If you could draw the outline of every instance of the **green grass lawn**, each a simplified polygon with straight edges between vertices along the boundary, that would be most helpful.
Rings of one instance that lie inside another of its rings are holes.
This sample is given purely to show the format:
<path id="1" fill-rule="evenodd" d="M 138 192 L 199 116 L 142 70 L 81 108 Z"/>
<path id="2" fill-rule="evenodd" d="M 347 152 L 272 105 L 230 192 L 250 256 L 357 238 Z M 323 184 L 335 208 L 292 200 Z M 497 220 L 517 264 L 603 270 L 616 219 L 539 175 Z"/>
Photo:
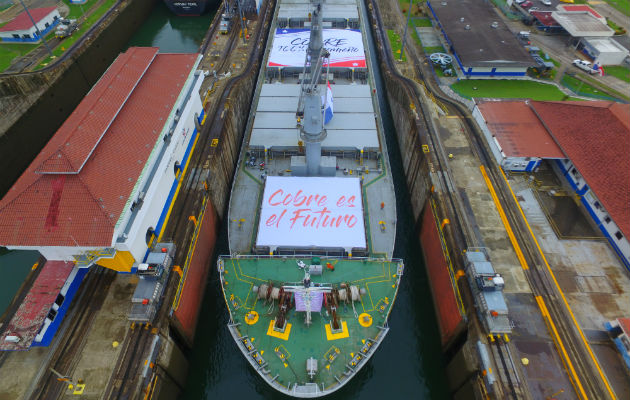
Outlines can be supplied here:
<path id="1" fill-rule="evenodd" d="M 429 55 L 433 53 L 446 53 L 445 48 L 444 50 L 443 46 L 434 46 L 430 47 L 425 47 L 423 48 L 426 55 Z"/>
<path id="2" fill-rule="evenodd" d="M 105 0 L 97 9 L 82 22 L 78 30 L 73 33 L 72 36 L 65 38 L 53 51 L 54 56 L 58 57 L 76 42 L 88 30 L 89 30 L 92 25 L 116 3 L 116 0 Z M 40 63 L 35 69 L 36 70 L 43 68 L 52 61 L 51 57 L 48 57 Z M 89 7 L 89 1 L 87 5 Z"/>
<path id="3" fill-rule="evenodd" d="M 393 55 L 396 60 L 400 60 L 400 56 L 401 46 L 402 42 L 399 34 L 392 30 L 387 30 L 387 35 L 389 39 L 392 50 Z M 402 61 L 406 61 L 406 54 L 403 54 L 403 56 Z"/>
<path id="4" fill-rule="evenodd" d="M 546 53 L 541 50 L 539 50 L 539 55 L 543 60 L 552 62 L 556 68 L 560 66 L 560 62 L 559 62 L 552 58 Z"/>
<path id="5" fill-rule="evenodd" d="M 76 4 L 71 4 L 69 0 L 63 0 L 63 2 L 70 10 L 67 18 L 72 19 L 77 19 L 82 16 L 84 12 L 87 13 L 93 5 L 99 1 L 97 0 L 87 0 L 85 4 L 80 5 Z"/>
<path id="6" fill-rule="evenodd" d="M 630 101 L 630 97 L 625 93 L 621 93 L 607 86 L 603 83 L 597 80 L 590 76 L 584 75 L 580 75 L 580 80 L 588 82 L 596 89 L 595 93 L 599 93 L 605 96 L 613 98 L 622 99 L 627 100 L 625 101 Z"/>
<path id="7" fill-rule="evenodd" d="M 594 87 L 572 76 L 566 74 L 562 77 L 561 82 L 562 84 L 578 94 L 590 97 L 595 97 L 606 96 L 606 94 L 600 91 Z"/>
<path id="8" fill-rule="evenodd" d="M 616 24 L 615 22 L 608 18 L 606 18 L 607 25 L 616 32 L 613 33 L 616 35 L 622 35 L 626 33 L 626 29 L 625 28 L 621 26 Z"/>
<path id="9" fill-rule="evenodd" d="M 432 24 L 430 19 L 428 18 L 412 18 L 412 22 L 415 27 L 432 27 Z"/>
<path id="10" fill-rule="evenodd" d="M 604 73 L 610 75 L 611 75 L 619 79 L 630 83 L 630 68 L 624 66 L 616 65 L 614 66 L 604 66 Z"/>
<path id="11" fill-rule="evenodd" d="M 10 66 L 11 62 L 14 58 L 23 56 L 30 52 L 38 47 L 38 44 L 34 43 L 33 44 L 19 43 L 0 43 L 0 72 L 4 71 L 4 70 Z"/>
<path id="12" fill-rule="evenodd" d="M 628 0 L 605 0 L 607 3 L 627 16 L 630 16 L 630 1 Z"/>
<path id="13" fill-rule="evenodd" d="M 474 97 L 499 98 L 530 98 L 534 100 L 566 100 L 567 96 L 556 87 L 556 86 L 537 82 L 522 80 L 489 80 L 461 80 L 451 86 L 454 91 L 464 97 L 470 98 Z"/>
<path id="14" fill-rule="evenodd" d="M 412 2 L 412 17 L 415 16 L 420 16 L 421 14 L 420 5 L 425 2 L 424 1 L 424 0 L 421 1 L 415 0 L 413 1 Z M 407 15 L 407 11 L 409 8 L 409 4 L 410 4 L 409 0 L 398 0 L 399 2 L 400 8 L 403 13 L 403 14 Z"/>

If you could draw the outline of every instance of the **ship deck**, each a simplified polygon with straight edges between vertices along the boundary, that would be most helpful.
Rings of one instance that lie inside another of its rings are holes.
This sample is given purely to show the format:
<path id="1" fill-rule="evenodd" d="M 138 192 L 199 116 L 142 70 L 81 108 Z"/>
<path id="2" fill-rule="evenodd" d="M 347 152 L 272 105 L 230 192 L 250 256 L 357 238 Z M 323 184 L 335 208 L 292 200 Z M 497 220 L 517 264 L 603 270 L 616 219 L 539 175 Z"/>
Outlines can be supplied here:
<path id="1" fill-rule="evenodd" d="M 218 263 L 224 295 L 230 314 L 229 330 L 241 352 L 266 382 L 281 392 L 297 397 L 318 397 L 333 392 L 348 382 L 373 354 L 387 334 L 387 318 L 394 302 L 403 269 L 403 261 L 392 259 L 396 230 L 396 200 L 379 106 L 375 93 L 368 46 L 362 31 L 369 29 L 358 17 L 361 4 L 355 0 L 329 0 L 323 7 L 324 35 L 332 54 L 316 90 L 327 98 L 328 85 L 335 115 L 323 126 L 326 131 L 321 143 L 322 173 L 319 177 L 301 175 L 300 164 L 306 153 L 300 130 L 302 119 L 298 112 L 304 55 L 290 54 L 296 51 L 295 41 L 308 40 L 309 14 L 314 6 L 306 0 L 281 0 L 269 39 L 267 52 L 257 85 L 231 193 L 228 220 L 230 256 L 221 257 Z M 276 291 L 282 287 L 292 298 L 284 329 L 275 328 L 283 295 Z M 304 285 L 306 268 L 300 268 L 297 263 L 314 264 L 310 254 L 321 256 L 322 275 L 311 274 L 311 285 Z M 325 302 L 340 301 L 336 310 L 338 329 L 333 329 L 333 307 Z M 321 220 L 308 219 L 300 213 L 321 213 Z M 360 220 L 345 227 L 340 222 L 342 217 Z M 317 362 L 317 371 L 308 375 L 309 363 Z M 354 293 L 355 302 L 345 299 L 341 292 Z M 327 224 L 328 211 L 337 222 Z M 306 310 L 313 306 L 309 325 Z M 319 200 L 305 202 L 305 196 Z"/>
<path id="2" fill-rule="evenodd" d="M 333 390 L 347 381 L 371 355 L 387 332 L 386 320 L 394 301 L 403 267 L 401 260 L 321 258 L 323 273 L 319 276 L 310 276 L 313 284 L 331 284 L 336 288 L 341 282 L 356 286 L 365 293 L 359 301 L 339 305 L 338 313 L 343 329 L 341 333 L 333 333 L 330 329 L 330 317 L 324 306 L 321 312 L 313 312 L 311 326 L 305 324 L 305 313 L 296 311 L 294 306 L 287 314 L 287 324 L 284 334 L 273 330 L 272 326 L 278 310 L 277 302 L 268 303 L 254 292 L 255 287 L 272 282 L 275 288 L 283 284 L 302 281 L 305 273 L 296 265 L 296 260 L 301 260 L 308 264 L 311 258 L 261 257 L 245 257 L 221 258 L 219 267 L 223 269 L 224 290 L 232 321 L 232 335 L 236 334 L 237 342 L 252 364 L 263 370 L 263 377 L 281 389 L 316 381 L 320 391 Z M 318 362 L 318 372 L 312 381 L 307 374 L 306 362 L 311 356 Z M 326 267 L 327 262 L 334 266 L 334 271 Z M 253 319 L 247 317 L 254 315 Z"/>

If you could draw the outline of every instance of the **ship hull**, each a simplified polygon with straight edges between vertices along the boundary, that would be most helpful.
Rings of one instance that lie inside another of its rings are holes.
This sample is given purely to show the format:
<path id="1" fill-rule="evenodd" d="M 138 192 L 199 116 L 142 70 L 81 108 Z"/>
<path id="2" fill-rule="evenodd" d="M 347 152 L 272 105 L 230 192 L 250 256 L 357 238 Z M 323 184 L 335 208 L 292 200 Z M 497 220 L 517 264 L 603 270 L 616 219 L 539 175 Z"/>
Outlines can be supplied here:
<path id="1" fill-rule="evenodd" d="M 431 290 L 440 332 L 442 346 L 445 351 L 463 330 L 465 326 L 462 308 L 458 299 L 458 292 L 454 275 L 446 254 L 445 243 L 442 230 L 432 209 L 432 205 L 429 201 L 425 206 L 422 217 L 422 224 L 419 238 L 423 249 L 424 259 L 431 286 Z"/>
<path id="2" fill-rule="evenodd" d="M 169 9 L 175 14 L 181 16 L 198 16 L 204 13 L 209 9 L 212 2 L 211 0 L 187 0 L 183 1 L 173 0 L 163 0 Z"/>

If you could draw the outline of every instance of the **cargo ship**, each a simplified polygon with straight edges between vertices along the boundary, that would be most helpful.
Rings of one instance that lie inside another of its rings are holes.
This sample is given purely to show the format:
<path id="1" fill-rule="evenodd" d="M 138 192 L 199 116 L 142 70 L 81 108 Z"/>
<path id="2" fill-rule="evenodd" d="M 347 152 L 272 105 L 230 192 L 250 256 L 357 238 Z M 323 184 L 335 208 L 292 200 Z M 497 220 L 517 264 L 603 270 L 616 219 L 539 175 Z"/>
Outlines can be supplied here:
<path id="1" fill-rule="evenodd" d="M 279 0 L 254 96 L 230 197 L 228 227 L 230 254 L 217 258 L 220 280 L 229 315 L 228 329 L 240 351 L 264 381 L 281 393 L 295 397 L 314 398 L 330 394 L 345 385 L 368 361 L 389 332 L 388 318 L 394 304 L 404 269 L 403 260 L 393 258 L 396 227 L 396 210 L 393 184 L 367 43 L 364 4 L 356 0 Z"/>
<path id="2" fill-rule="evenodd" d="M 214 0 L 163 0 L 169 9 L 175 14 L 179 16 L 197 16 L 201 15 L 210 9 L 210 7 L 216 3 Z"/>

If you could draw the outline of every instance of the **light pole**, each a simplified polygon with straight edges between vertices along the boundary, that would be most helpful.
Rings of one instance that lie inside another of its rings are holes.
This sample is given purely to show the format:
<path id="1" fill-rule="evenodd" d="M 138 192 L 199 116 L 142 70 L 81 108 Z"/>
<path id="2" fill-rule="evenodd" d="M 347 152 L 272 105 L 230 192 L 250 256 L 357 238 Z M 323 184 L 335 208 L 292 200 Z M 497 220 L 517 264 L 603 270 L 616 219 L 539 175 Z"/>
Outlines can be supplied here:
<path id="1" fill-rule="evenodd" d="M 406 37 L 407 32 L 410 21 L 411 12 L 412 4 L 413 0 L 410 0 L 409 5 L 407 22 L 405 28 L 403 35 L 401 46 L 401 50 L 400 59 L 398 60 L 402 61 L 404 52 L 404 48 Z"/>
<path id="2" fill-rule="evenodd" d="M 41 32 L 37 26 L 35 21 L 34 20 L 25 4 L 24 4 L 22 0 L 19 0 L 21 4 L 25 10 L 32 23 L 35 28 L 38 35 L 42 40 L 51 57 L 54 58 L 54 56 L 49 46 Z"/>

